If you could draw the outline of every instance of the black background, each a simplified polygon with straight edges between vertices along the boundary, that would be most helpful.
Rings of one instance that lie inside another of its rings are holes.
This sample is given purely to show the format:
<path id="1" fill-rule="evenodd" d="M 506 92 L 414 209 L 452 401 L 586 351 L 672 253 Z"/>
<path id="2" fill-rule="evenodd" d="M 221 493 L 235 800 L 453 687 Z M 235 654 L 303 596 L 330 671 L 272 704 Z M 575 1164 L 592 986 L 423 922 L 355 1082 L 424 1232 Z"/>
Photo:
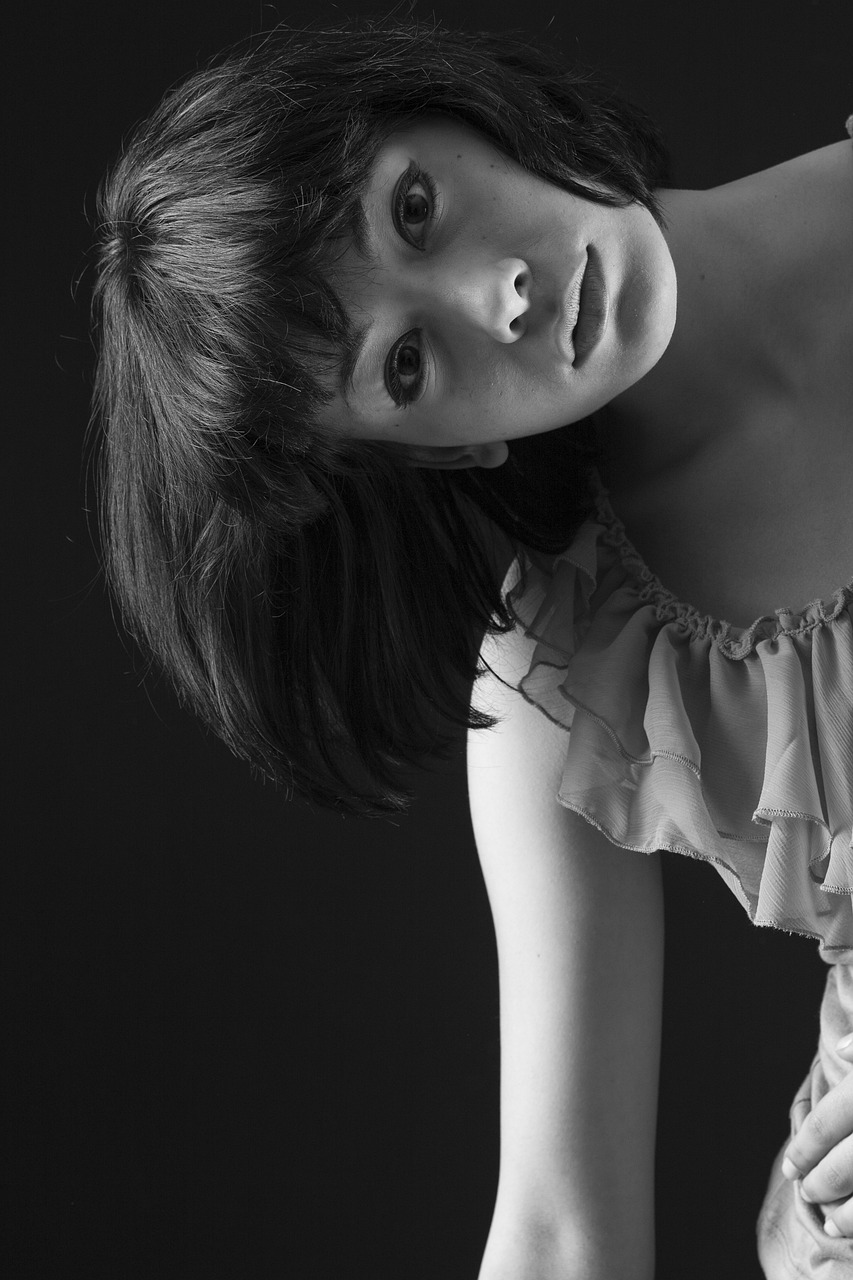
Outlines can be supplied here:
<path id="1" fill-rule="evenodd" d="M 298 23 L 381 6 L 205 0 L 127 5 L 72 1 L 7 20 L 6 213 L 7 398 L 5 419 L 7 656 L 5 794 L 3 1028 L 11 1070 L 4 1103 L 10 1129 L 0 1152 L 8 1277 L 373 1277 L 377 1280 L 476 1280 L 497 1178 L 498 995 L 492 929 L 467 815 L 463 760 L 417 778 L 418 800 L 397 823 L 343 820 L 263 786 L 181 712 L 166 687 L 141 680 L 141 665 L 117 633 L 98 573 L 82 454 L 92 360 L 87 331 L 90 225 L 97 181 L 126 131 L 177 78 L 233 40 L 283 19 Z M 667 859 L 668 967 L 659 1164 L 659 1278 L 758 1277 L 752 1227 L 772 1158 L 787 1129 L 787 1105 L 813 1054 L 823 970 L 812 943 L 754 929 L 710 867 Z M 708 188 L 841 138 L 853 103 L 851 0 L 717 0 L 711 5 L 613 0 L 557 8 L 540 0 L 512 8 L 468 0 L 434 11 L 446 22 L 472 28 L 520 28 L 595 66 L 660 119 L 675 154 L 675 185 Z"/>

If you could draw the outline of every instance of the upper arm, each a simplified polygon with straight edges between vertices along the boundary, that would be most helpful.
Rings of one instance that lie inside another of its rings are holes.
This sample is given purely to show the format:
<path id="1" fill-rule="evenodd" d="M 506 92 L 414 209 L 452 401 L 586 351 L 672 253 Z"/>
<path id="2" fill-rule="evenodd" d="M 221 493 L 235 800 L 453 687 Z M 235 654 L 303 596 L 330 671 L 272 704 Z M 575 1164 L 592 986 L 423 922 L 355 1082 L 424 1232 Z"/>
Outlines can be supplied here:
<path id="1" fill-rule="evenodd" d="M 468 774 L 472 823 L 494 920 L 499 962 L 501 1025 L 501 1167 L 499 1192 L 489 1249 L 500 1251 L 519 1233 L 554 1233 L 598 1259 L 602 1248 L 621 1276 L 651 1274 L 653 1251 L 653 1166 L 662 989 L 662 896 L 658 856 L 617 849 L 601 833 L 555 800 L 568 734 L 488 673 L 475 686 L 475 705 L 501 718 L 496 729 L 469 731 Z M 504 679 L 514 684 L 529 666 L 531 643 L 519 632 L 487 640 L 483 655 Z M 625 1270 L 621 1266 L 618 1238 L 626 1243 Z"/>

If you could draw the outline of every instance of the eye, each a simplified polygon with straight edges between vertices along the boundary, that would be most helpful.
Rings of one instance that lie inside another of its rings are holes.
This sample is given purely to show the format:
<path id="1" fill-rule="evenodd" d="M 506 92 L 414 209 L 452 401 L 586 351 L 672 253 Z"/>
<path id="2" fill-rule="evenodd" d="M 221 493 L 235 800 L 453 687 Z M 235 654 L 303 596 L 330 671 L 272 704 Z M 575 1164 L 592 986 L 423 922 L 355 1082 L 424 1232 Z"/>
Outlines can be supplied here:
<path id="1" fill-rule="evenodd" d="M 421 346 L 421 339 L 418 330 L 412 330 L 397 341 L 389 353 L 386 365 L 386 385 L 391 396 L 398 408 L 404 408 L 419 398 L 422 391 L 425 378 L 425 362 Z"/>
<path id="2" fill-rule="evenodd" d="M 435 216 L 437 200 L 435 184 L 430 176 L 412 160 L 395 189 L 393 210 L 395 226 L 402 238 L 417 248 L 422 248 L 426 229 Z"/>

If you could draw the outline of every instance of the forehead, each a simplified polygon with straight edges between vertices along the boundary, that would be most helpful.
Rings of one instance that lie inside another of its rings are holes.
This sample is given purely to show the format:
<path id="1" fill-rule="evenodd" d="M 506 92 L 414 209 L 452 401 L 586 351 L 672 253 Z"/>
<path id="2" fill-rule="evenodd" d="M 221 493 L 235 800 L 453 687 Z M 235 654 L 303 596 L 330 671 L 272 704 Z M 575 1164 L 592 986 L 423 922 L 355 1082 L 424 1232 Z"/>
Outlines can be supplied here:
<path id="1" fill-rule="evenodd" d="M 375 176 L 385 165 L 405 152 L 410 153 L 414 150 L 422 154 L 425 161 L 427 157 L 446 160 L 461 159 L 460 151 L 464 150 L 470 157 L 508 159 L 493 142 L 473 126 L 448 116 L 436 113 L 429 113 L 415 118 L 399 122 L 387 136 L 379 149 L 374 167 Z"/>

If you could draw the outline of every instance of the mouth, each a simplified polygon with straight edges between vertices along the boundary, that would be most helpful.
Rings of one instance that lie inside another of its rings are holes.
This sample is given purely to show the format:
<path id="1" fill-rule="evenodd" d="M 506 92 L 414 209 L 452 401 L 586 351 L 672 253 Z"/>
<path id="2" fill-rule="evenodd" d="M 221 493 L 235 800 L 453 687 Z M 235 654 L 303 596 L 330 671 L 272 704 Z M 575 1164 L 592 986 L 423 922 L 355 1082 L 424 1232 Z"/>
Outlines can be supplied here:
<path id="1" fill-rule="evenodd" d="M 573 367 L 581 367 L 598 344 L 606 328 L 609 310 L 609 298 L 599 255 L 591 244 L 587 250 L 587 259 L 578 294 L 577 315 L 571 335 L 571 340 L 574 353 Z"/>
<path id="2" fill-rule="evenodd" d="M 559 334 L 563 336 L 560 345 L 564 347 L 566 354 L 574 364 L 575 353 L 574 341 L 581 310 L 581 295 L 583 284 L 587 271 L 589 261 L 588 254 L 577 272 L 559 318 Z"/>

